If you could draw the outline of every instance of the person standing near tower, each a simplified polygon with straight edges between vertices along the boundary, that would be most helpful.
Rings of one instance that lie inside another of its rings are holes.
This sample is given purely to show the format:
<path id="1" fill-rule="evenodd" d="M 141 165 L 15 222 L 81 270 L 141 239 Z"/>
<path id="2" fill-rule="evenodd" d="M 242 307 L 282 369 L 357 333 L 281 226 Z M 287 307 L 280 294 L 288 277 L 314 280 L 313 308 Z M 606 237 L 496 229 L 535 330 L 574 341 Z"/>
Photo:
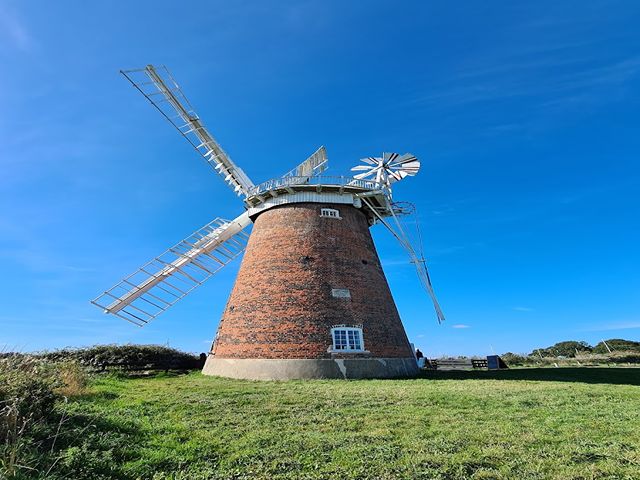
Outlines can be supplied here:
<path id="1" fill-rule="evenodd" d="M 424 356 L 422 352 L 421 352 L 419 348 L 416 348 L 415 355 L 417 363 L 419 368 L 423 368 L 425 364 Z"/>

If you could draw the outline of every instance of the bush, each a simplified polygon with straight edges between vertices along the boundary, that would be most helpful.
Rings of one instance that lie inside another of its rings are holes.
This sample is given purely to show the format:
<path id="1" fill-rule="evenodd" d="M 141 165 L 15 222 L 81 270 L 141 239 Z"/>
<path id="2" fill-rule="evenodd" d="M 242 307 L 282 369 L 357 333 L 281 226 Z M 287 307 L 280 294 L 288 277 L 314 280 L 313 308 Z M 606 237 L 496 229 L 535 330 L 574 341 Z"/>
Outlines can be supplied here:
<path id="1" fill-rule="evenodd" d="M 549 347 L 534 350 L 530 355 L 533 356 L 540 356 L 563 357 L 574 358 L 577 352 L 582 353 L 589 352 L 593 349 L 587 342 L 581 341 L 563 341 Z"/>
<path id="2" fill-rule="evenodd" d="M 86 368 L 93 371 L 118 370 L 130 371 L 149 370 L 188 370 L 201 368 L 201 362 L 198 356 L 167 347 L 155 345 L 100 345 L 92 347 L 75 349 L 65 349 L 44 353 L 39 356 L 55 362 L 66 361 L 74 361 Z"/>
<path id="3" fill-rule="evenodd" d="M 6 404 L 13 403 L 21 415 L 37 420 L 45 417 L 52 409 L 56 397 L 53 389 L 63 384 L 56 378 L 54 369 L 44 361 L 31 356 L 14 355 L 0 360 L 0 402 Z"/>
<path id="4" fill-rule="evenodd" d="M 33 433 L 39 430 L 51 420 L 53 410 L 56 398 L 54 391 L 56 384 L 55 378 L 51 375 L 50 368 L 42 361 L 32 357 L 17 355 L 13 355 L 0 359 L 0 477 L 11 476 L 15 474 L 20 466 L 26 465 L 25 458 L 29 456 L 29 452 L 34 441 Z"/>
<path id="5" fill-rule="evenodd" d="M 628 352 L 630 351 L 616 352 L 614 351 L 613 353 L 604 355 L 593 355 L 600 358 L 604 358 L 606 363 L 610 363 L 617 364 L 626 363 L 635 364 L 640 363 L 640 352 Z"/>
<path id="6" fill-rule="evenodd" d="M 640 352 L 640 342 L 633 341 L 621 339 L 610 339 L 606 341 L 606 346 L 604 342 L 598 343 L 593 349 L 593 353 L 602 354 L 608 354 L 610 349 L 607 349 L 607 345 L 612 351 L 623 352 Z"/>
<path id="7" fill-rule="evenodd" d="M 501 355 L 500 356 L 505 363 L 509 366 L 521 366 L 532 362 L 527 356 L 513 353 L 512 352 L 508 352 Z"/>
<path id="8" fill-rule="evenodd" d="M 34 356 L 17 354 L 6 354 L 0 360 L 0 478 L 10 478 L 17 475 L 21 469 L 32 470 L 43 460 L 40 450 L 55 439 L 59 431 L 60 419 L 55 410 L 56 402 L 63 396 L 77 395 L 83 393 L 87 383 L 86 374 L 78 365 L 73 363 L 55 364 Z"/>

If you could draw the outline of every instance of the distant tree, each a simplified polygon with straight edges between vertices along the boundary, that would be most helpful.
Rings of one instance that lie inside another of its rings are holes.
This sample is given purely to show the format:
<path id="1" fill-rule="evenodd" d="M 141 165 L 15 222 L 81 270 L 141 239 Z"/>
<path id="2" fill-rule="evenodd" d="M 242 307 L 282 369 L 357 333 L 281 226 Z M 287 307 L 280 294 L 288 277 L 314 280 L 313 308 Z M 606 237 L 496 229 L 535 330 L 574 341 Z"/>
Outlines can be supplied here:
<path id="1" fill-rule="evenodd" d="M 640 352 L 640 342 L 628 340 L 620 339 L 609 339 L 599 343 L 592 349 L 593 353 L 601 354 L 605 354 L 609 353 L 609 351 L 604 343 L 605 342 L 609 347 L 612 351 L 623 352 Z"/>
<path id="2" fill-rule="evenodd" d="M 587 342 L 581 341 L 563 341 L 546 348 L 536 349 L 532 351 L 531 356 L 554 357 L 575 357 L 577 352 L 588 352 L 592 351 L 592 347 Z"/>
<path id="3" fill-rule="evenodd" d="M 546 349 L 542 348 L 537 348 L 539 349 L 534 349 L 529 355 L 529 357 L 533 357 L 540 358 L 538 357 L 543 356 L 547 355 L 547 353 Z"/>

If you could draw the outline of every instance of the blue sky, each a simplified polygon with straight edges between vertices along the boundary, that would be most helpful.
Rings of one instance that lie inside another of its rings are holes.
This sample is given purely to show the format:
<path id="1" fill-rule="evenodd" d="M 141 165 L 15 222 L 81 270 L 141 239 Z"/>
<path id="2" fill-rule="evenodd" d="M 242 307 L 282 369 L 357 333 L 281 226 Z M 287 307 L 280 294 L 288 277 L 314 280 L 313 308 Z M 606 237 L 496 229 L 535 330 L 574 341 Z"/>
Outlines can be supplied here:
<path id="1" fill-rule="evenodd" d="M 430 355 L 523 352 L 570 338 L 595 342 L 612 336 L 640 340 L 639 166 L 640 130 L 640 4 L 634 1 L 286 2 L 190 2 L 188 9 L 171 2 L 0 1 L 0 155 L 0 345 L 5 349 L 33 350 L 114 342 L 164 343 L 191 351 L 206 351 L 240 263 L 234 263 L 143 330 L 100 312 L 87 301 L 215 216 L 234 218 L 242 207 L 226 186 L 152 108 L 117 74 L 119 69 L 166 63 L 220 143 L 256 183 L 289 170 L 321 144 L 326 145 L 333 174 L 343 174 L 362 157 L 386 151 L 412 152 L 424 162 L 421 173 L 394 188 L 395 198 L 416 203 L 434 284 L 448 321 L 441 326 L 402 251 L 380 225 L 371 229 L 410 339 Z"/>

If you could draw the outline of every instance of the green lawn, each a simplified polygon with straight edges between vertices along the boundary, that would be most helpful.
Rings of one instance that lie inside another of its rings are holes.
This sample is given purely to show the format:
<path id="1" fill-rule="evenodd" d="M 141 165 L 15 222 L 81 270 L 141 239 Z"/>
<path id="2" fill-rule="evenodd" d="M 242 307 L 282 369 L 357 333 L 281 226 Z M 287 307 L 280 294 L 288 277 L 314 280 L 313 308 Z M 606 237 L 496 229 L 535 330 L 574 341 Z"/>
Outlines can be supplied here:
<path id="1" fill-rule="evenodd" d="M 67 433 L 60 437 L 63 456 L 51 472 L 65 472 L 72 479 L 92 478 L 215 479 L 219 478 L 292 479 L 394 479 L 398 478 L 453 479 L 589 479 L 593 478 L 640 479 L 640 369 L 527 369 L 498 372 L 438 372 L 416 380 L 252 382 L 212 378 L 196 374 L 138 379 L 103 378 L 96 381 L 90 394 L 69 402 L 64 409 L 73 414 L 62 427 Z"/>

